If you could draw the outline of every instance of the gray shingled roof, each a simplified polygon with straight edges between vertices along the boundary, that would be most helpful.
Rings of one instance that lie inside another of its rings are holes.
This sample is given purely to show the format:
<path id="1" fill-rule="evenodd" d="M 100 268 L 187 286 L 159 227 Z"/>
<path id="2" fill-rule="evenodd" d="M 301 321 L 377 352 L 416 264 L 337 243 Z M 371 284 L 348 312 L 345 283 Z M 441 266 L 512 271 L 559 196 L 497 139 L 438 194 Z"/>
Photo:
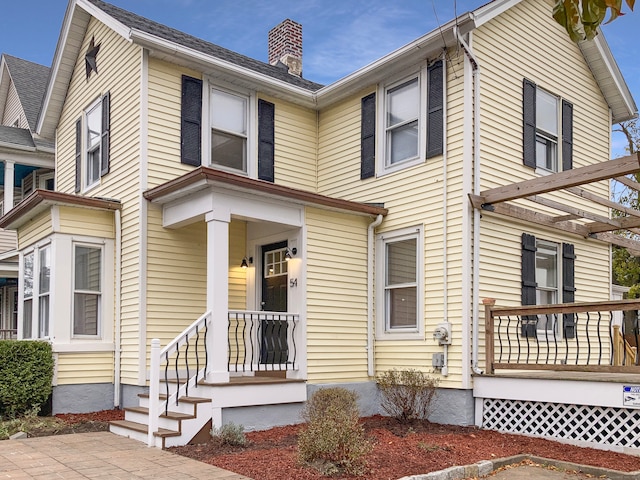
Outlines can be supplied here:
<path id="1" fill-rule="evenodd" d="M 318 91 L 323 85 L 289 74 L 284 68 L 268 64 L 245 56 L 185 33 L 145 18 L 100 0 L 87 0 L 118 21 L 130 28 L 139 30 L 149 34 L 237 65 L 311 91 Z"/>
<path id="2" fill-rule="evenodd" d="M 31 133 L 28 129 L 24 129 L 0 125 L 0 144 L 8 144 L 18 146 L 34 148 L 35 146 Z"/>
<path id="3" fill-rule="evenodd" d="M 4 57 L 24 111 L 31 131 L 35 131 L 37 119 L 40 112 L 50 73 L 50 68 L 39 64 L 5 54 Z"/>

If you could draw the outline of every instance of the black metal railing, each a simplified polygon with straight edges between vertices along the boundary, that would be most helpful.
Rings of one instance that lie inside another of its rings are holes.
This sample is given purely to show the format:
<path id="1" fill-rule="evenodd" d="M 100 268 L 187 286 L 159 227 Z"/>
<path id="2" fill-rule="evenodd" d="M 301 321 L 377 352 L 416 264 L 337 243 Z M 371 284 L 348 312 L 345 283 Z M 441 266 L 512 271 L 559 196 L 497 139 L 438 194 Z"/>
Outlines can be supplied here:
<path id="1" fill-rule="evenodd" d="M 263 371 L 283 371 L 296 369 L 297 356 L 296 331 L 299 321 L 299 315 L 281 312 L 264 312 L 230 311 L 229 316 L 228 355 L 228 365 L 229 371 L 240 372 Z"/>
<path id="2" fill-rule="evenodd" d="M 640 300 L 624 300 L 620 301 L 513 307 L 496 307 L 490 302 L 485 303 L 485 353 L 487 373 L 494 373 L 495 369 L 600 371 L 609 372 L 633 370 L 640 374 L 638 311 L 640 307 Z"/>

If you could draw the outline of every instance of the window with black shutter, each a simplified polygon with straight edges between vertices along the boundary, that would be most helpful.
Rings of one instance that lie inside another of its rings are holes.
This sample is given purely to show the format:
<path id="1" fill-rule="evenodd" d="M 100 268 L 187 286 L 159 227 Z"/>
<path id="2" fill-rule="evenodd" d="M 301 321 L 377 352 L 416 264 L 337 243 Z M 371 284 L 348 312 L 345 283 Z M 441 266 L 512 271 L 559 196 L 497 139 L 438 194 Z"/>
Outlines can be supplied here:
<path id="1" fill-rule="evenodd" d="M 75 151 L 75 193 L 89 189 L 99 184 L 101 178 L 110 172 L 110 129 L 111 97 L 109 91 L 96 102 L 91 105 L 75 123 L 76 146 Z"/>
<path id="2" fill-rule="evenodd" d="M 573 143 L 573 105 L 569 102 L 556 96 L 549 92 L 540 88 L 533 82 L 525 78 L 523 82 L 523 162 L 525 166 L 555 172 L 572 169 Z"/>

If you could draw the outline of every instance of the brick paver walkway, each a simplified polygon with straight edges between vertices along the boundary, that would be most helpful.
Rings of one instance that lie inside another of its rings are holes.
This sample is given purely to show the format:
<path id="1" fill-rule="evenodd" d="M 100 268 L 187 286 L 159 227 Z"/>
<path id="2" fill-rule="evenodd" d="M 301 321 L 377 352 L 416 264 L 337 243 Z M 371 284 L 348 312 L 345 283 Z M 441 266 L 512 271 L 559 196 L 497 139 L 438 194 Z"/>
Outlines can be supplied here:
<path id="1" fill-rule="evenodd" d="M 17 440 L 0 441 L 0 478 L 49 480 L 72 479 L 164 479 L 251 480 L 246 477 L 172 453 L 154 448 L 149 448 L 142 443 L 106 432 L 63 435 Z"/>

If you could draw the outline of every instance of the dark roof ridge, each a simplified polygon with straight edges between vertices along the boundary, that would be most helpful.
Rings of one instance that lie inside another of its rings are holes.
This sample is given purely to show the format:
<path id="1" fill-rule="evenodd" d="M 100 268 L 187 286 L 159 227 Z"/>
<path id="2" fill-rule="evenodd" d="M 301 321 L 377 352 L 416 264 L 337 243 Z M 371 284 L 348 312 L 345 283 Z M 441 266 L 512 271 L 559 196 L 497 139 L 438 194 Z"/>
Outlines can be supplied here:
<path id="1" fill-rule="evenodd" d="M 163 24 L 159 23 L 100 0 L 86 0 L 131 29 L 136 29 L 163 39 L 212 56 L 231 63 L 266 75 L 285 82 L 314 92 L 320 89 L 323 85 L 290 74 L 277 67 L 230 50 Z"/>

